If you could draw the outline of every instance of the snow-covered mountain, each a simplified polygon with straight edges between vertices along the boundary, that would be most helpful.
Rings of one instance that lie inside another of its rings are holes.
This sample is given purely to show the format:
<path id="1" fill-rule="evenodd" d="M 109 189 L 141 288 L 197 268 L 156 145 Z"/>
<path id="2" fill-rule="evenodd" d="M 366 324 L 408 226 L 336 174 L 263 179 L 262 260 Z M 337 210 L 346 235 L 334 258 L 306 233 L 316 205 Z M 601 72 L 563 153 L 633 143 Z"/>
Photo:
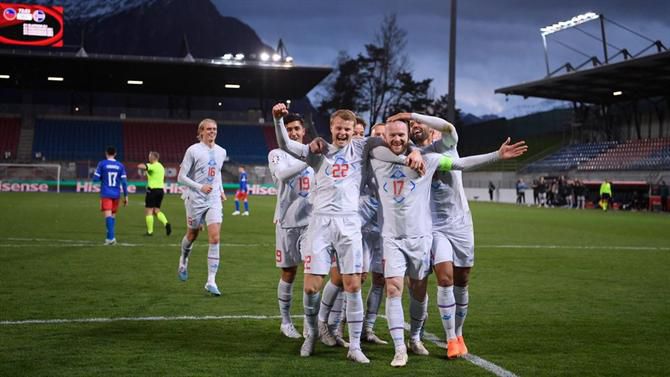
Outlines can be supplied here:
<path id="1" fill-rule="evenodd" d="M 269 51 L 271 47 L 262 42 L 254 30 L 246 24 L 235 18 L 222 16 L 210 0 L 63 0 L 59 1 L 37 0 L 25 0 L 31 4 L 58 5 L 64 7 L 65 23 L 64 42 L 67 47 L 74 49 L 81 45 L 81 37 L 84 36 L 84 47 L 88 53 L 99 53 L 172 57 L 183 57 L 186 53 L 184 39 L 188 41 L 189 50 L 194 58 L 206 58 L 219 57 L 227 53 L 259 54 L 262 50 Z"/>
<path id="2" fill-rule="evenodd" d="M 161 0 L 61 0 L 57 1 L 51 0 L 30 0 L 22 2 L 29 4 L 54 5 L 64 7 L 64 15 L 66 20 L 85 19 L 89 18 L 106 17 L 134 8 L 156 2 Z"/>

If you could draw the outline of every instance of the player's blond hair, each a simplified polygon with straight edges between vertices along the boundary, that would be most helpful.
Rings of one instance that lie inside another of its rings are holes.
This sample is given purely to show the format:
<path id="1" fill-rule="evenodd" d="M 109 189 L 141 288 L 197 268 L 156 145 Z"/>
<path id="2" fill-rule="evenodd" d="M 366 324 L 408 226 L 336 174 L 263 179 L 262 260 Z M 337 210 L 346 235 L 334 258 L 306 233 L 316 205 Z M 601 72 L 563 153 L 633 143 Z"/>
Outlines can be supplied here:
<path id="1" fill-rule="evenodd" d="M 158 152 L 156 151 L 150 151 L 149 154 L 149 156 L 154 158 L 157 162 L 159 160 L 160 156 Z"/>
<path id="2" fill-rule="evenodd" d="M 350 110 L 342 109 L 336 111 L 331 115 L 330 120 L 331 125 L 333 121 L 336 117 L 338 117 L 345 121 L 350 121 L 354 123 L 355 125 L 356 121 L 356 117 L 355 113 Z"/>
<path id="3" fill-rule="evenodd" d="M 197 137 L 198 140 L 202 140 L 202 138 L 201 134 L 203 131 L 207 123 L 208 124 L 209 123 L 214 125 L 217 126 L 217 125 L 216 121 L 210 118 L 205 118 L 200 122 L 198 126 Z"/>

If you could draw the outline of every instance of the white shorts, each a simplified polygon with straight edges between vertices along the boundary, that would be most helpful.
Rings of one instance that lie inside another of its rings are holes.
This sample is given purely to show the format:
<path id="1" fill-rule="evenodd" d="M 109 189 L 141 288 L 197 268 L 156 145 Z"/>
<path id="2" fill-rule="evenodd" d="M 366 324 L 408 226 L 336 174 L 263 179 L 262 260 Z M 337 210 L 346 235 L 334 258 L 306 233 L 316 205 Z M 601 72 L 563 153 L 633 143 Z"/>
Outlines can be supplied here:
<path id="1" fill-rule="evenodd" d="M 201 225 L 207 225 L 211 224 L 222 223 L 223 215 L 221 206 L 204 206 L 194 207 L 189 199 L 184 200 L 185 205 L 187 222 L 187 227 L 191 229 L 199 229 Z"/>
<path id="2" fill-rule="evenodd" d="M 433 241 L 431 253 L 431 261 L 433 265 L 445 262 L 453 262 L 454 266 L 459 267 L 472 267 L 474 264 L 474 232 L 471 217 L 464 217 L 450 223 L 433 228 Z"/>
<path id="3" fill-rule="evenodd" d="M 362 230 L 362 235 L 363 257 L 364 260 L 363 265 L 363 272 L 372 272 L 382 274 L 384 273 L 383 261 L 382 242 L 380 232 Z"/>
<path id="4" fill-rule="evenodd" d="M 331 256 L 334 252 L 337 262 L 337 266 L 341 274 L 348 274 L 361 273 L 363 269 L 363 258 L 360 220 L 358 216 L 333 216 L 313 215 L 310 220 L 302 253 L 304 265 L 304 272 L 315 275 L 327 275 L 331 265 Z"/>
<path id="5" fill-rule="evenodd" d="M 431 272 L 430 253 L 432 242 L 432 235 L 426 236 L 400 239 L 383 237 L 384 273 L 385 278 L 398 277 L 403 277 L 406 275 L 415 280 L 422 280 L 428 276 Z"/>
<path id="6" fill-rule="evenodd" d="M 286 268 L 298 266 L 302 260 L 300 244 L 306 231 L 307 227 L 286 228 L 282 228 L 280 224 L 276 224 L 276 252 L 275 250 L 276 267 L 281 268 Z"/>

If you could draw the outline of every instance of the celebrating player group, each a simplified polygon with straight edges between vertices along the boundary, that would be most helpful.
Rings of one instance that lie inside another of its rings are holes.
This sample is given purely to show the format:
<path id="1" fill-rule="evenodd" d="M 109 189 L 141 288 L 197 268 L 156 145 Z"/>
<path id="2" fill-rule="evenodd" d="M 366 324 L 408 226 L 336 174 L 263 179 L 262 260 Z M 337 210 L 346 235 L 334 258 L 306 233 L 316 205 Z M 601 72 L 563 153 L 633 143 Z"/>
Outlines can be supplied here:
<path id="1" fill-rule="evenodd" d="M 497 151 L 486 154 L 460 158 L 456 149 L 458 137 L 452 124 L 440 118 L 412 113 L 399 113 L 389 118 L 385 124 L 373 125 L 370 137 L 359 137 L 362 120 L 349 110 L 337 110 L 330 118 L 331 144 L 318 137 L 307 145 L 302 142 L 305 132 L 303 118 L 291 112 L 281 102 L 272 108 L 279 148 L 268 153 L 269 166 L 279 191 L 274 219 L 276 226 L 276 266 L 282 269 L 278 287 L 278 302 L 282 320 L 280 331 L 289 338 L 301 338 L 290 317 L 293 284 L 299 263 L 304 265 L 304 342 L 299 353 L 304 357 L 312 356 L 318 339 L 327 346 L 348 346 L 347 358 L 359 363 L 370 363 L 361 347 L 361 339 L 371 343 L 385 343 L 373 330 L 384 292 L 389 333 L 396 350 L 390 365 L 402 368 L 408 361 L 408 351 L 416 355 L 429 355 L 421 340 L 422 327 L 427 316 L 427 276 L 434 270 L 437 280 L 437 303 L 446 337 L 448 358 L 457 358 L 468 353 L 463 336 L 463 324 L 468 311 L 468 291 L 469 273 L 474 263 L 474 240 L 472 220 L 462 183 L 460 171 L 519 156 L 528 149 L 523 141 L 512 145 L 508 138 Z M 410 339 L 407 345 L 404 338 L 404 316 L 401 297 L 406 283 L 410 294 Z M 372 284 L 364 307 L 361 289 L 369 272 L 372 276 Z M 348 329 L 348 342 L 344 341 L 342 329 L 337 326 L 343 311 Z M 324 285 L 325 275 L 330 275 L 330 280 Z"/>

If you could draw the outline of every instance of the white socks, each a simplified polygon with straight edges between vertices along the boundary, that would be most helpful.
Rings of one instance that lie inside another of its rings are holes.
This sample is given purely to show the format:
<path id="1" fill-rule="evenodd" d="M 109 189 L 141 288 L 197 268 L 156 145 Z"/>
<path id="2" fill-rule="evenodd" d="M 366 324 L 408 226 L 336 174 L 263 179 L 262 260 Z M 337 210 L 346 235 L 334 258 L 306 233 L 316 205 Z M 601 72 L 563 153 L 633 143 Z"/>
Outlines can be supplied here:
<path id="1" fill-rule="evenodd" d="M 349 333 L 349 341 L 350 345 L 348 349 L 353 350 L 360 349 L 360 338 L 362 330 L 364 317 L 364 312 L 361 291 L 359 291 L 352 293 L 348 292 L 344 292 L 346 303 L 346 316 Z"/>
<path id="2" fill-rule="evenodd" d="M 402 307 L 402 301 L 401 297 L 387 297 L 386 302 L 386 313 L 389 329 L 395 348 L 395 352 L 406 352 L 406 346 L 404 342 L 404 315 Z"/>
<path id="3" fill-rule="evenodd" d="M 288 283 L 280 279 L 278 285 L 277 292 L 278 302 L 280 314 L 282 318 L 282 324 L 287 324 L 292 322 L 290 315 L 291 304 L 292 298 L 292 293 L 293 283 Z"/>
<path id="4" fill-rule="evenodd" d="M 338 287 L 329 281 L 324 288 L 323 291 L 320 308 L 318 314 L 318 319 L 323 322 L 327 322 L 328 318 L 338 294 L 341 292 L 342 288 Z"/>
<path id="5" fill-rule="evenodd" d="M 208 267 L 208 283 L 216 285 L 215 279 L 217 271 L 218 271 L 219 263 L 220 246 L 218 242 L 215 244 L 209 244 L 208 255 L 207 259 Z"/>
<path id="6" fill-rule="evenodd" d="M 462 336 L 463 324 L 467 315 L 468 309 L 469 296 L 468 291 L 468 286 L 461 287 L 457 286 L 454 286 L 454 292 L 456 308 L 455 317 L 455 330 L 456 336 Z"/>
<path id="7" fill-rule="evenodd" d="M 187 268 L 188 266 L 188 258 L 192 249 L 193 241 L 189 241 L 186 236 L 184 236 L 181 242 L 181 250 L 180 263 L 180 267 Z"/>
<path id="8" fill-rule="evenodd" d="M 437 303 L 447 340 L 456 338 L 455 329 L 455 322 L 454 315 L 456 303 L 454 297 L 454 286 L 444 287 L 438 286 L 437 291 Z"/>
<path id="9" fill-rule="evenodd" d="M 337 295 L 334 301 L 329 314 L 327 318 L 328 326 L 331 331 L 331 333 L 335 334 L 338 326 L 342 318 L 342 314 L 344 309 L 344 298 L 343 291 L 340 291 Z M 321 309 L 320 311 L 320 318 L 321 316 Z"/>
<path id="10" fill-rule="evenodd" d="M 320 294 L 318 292 L 313 294 L 308 294 L 303 292 L 304 320 L 307 330 L 308 337 L 309 336 L 315 337 L 318 336 L 317 324 L 319 309 Z"/>
<path id="11" fill-rule="evenodd" d="M 422 302 L 416 300 L 410 293 L 410 305 L 409 309 L 410 317 L 410 340 L 414 342 L 420 341 L 420 334 L 426 315 L 426 301 L 425 296 Z"/>
<path id="12" fill-rule="evenodd" d="M 373 329 L 375 324 L 378 311 L 381 305 L 381 301 L 384 293 L 384 286 L 377 286 L 373 284 L 370 289 L 368 295 L 366 304 L 367 310 L 365 318 L 365 329 Z"/>

